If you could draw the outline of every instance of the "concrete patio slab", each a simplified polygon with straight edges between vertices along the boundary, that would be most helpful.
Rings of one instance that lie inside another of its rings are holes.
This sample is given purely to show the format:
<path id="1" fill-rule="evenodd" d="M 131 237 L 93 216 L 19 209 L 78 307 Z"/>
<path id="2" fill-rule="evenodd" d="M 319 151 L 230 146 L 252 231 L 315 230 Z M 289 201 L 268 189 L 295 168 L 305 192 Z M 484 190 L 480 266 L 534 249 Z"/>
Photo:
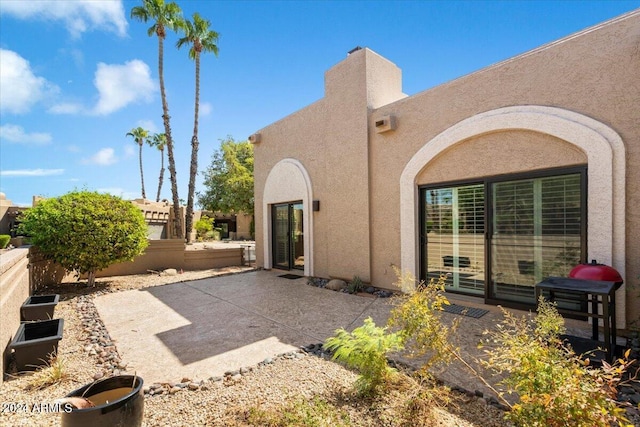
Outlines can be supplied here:
<path id="1" fill-rule="evenodd" d="M 361 325 L 369 315 L 379 325 L 385 324 L 392 306 L 390 299 L 371 298 L 335 292 L 307 285 L 305 278 L 290 280 L 278 277 L 283 272 L 275 271 L 259 271 L 102 295 L 95 298 L 94 303 L 111 337 L 116 341 L 120 355 L 129 372 L 136 372 L 149 384 L 154 382 L 177 381 L 184 377 L 200 379 L 223 375 L 227 371 L 255 365 L 269 357 L 294 350 L 304 345 L 322 342 L 340 328 L 351 330 Z M 480 358 L 483 352 L 476 347 L 483 336 L 482 332 L 500 322 L 502 315 L 498 307 L 484 305 L 480 299 L 446 294 L 453 303 L 490 310 L 482 318 L 476 319 L 443 312 L 445 323 L 461 322 L 454 343 L 467 358 Z M 488 391 L 486 387 L 472 376 L 460 363 L 455 362 L 437 370 L 439 379 L 473 390 Z M 572 334 L 589 336 L 587 322 L 566 321 Z M 404 360 L 419 366 L 419 361 Z"/>

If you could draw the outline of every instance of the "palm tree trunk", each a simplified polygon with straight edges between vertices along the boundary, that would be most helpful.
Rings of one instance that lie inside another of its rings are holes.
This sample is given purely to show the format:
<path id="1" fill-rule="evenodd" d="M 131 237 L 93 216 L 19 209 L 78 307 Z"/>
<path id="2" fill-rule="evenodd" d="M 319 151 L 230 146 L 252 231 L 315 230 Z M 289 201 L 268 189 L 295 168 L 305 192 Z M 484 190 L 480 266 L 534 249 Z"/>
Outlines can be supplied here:
<path id="1" fill-rule="evenodd" d="M 188 197 L 186 211 L 185 225 L 187 242 L 191 243 L 191 235 L 193 224 L 193 210 L 195 186 L 195 181 L 197 173 L 198 160 L 197 156 L 199 147 L 198 134 L 199 97 L 200 54 L 196 52 L 195 65 L 196 63 L 195 78 L 195 102 L 194 125 L 193 136 L 191 142 L 192 149 L 191 154 L 190 173 L 188 189 Z"/>
<path id="2" fill-rule="evenodd" d="M 157 193 L 156 202 L 159 202 L 160 200 L 161 191 L 163 182 L 164 170 L 165 170 L 164 165 L 164 152 L 165 151 L 161 150 L 161 167 L 160 171 L 158 189 Z"/>
<path id="3" fill-rule="evenodd" d="M 145 187 L 144 182 L 143 170 L 142 155 L 142 151 L 143 141 L 138 141 L 139 147 L 139 163 L 141 178 L 141 194 L 143 199 L 146 199 Z"/>
<path id="4" fill-rule="evenodd" d="M 158 36 L 159 44 L 159 76 L 161 95 L 163 110 L 163 120 L 167 144 L 168 159 L 173 203 L 173 237 L 179 239 L 183 239 L 182 220 L 180 212 L 180 204 L 178 194 L 177 181 L 173 145 L 171 134 L 169 111 L 165 91 L 163 69 L 163 38 Z"/>

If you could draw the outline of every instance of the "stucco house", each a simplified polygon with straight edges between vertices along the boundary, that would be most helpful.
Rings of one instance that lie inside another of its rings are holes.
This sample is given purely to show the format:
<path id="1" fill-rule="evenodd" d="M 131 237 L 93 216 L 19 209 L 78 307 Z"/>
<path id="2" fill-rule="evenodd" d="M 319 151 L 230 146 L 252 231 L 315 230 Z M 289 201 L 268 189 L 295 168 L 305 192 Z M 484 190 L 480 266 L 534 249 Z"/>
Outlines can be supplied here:
<path id="1" fill-rule="evenodd" d="M 380 287 L 392 288 L 395 280 L 394 265 L 423 279 L 449 272 L 448 291 L 478 296 L 488 303 L 529 307 L 534 303 L 533 286 L 545 276 L 565 276 L 575 264 L 595 259 L 620 271 L 626 284 L 616 292 L 618 327 L 639 317 L 640 301 L 636 287 L 640 285 L 640 21 L 640 9 L 413 96 L 402 93 L 401 69 L 369 48 L 355 50 L 325 73 L 325 97 L 250 136 L 254 144 L 255 210 L 257 266 L 267 268 L 299 269 L 304 275 L 350 279 L 355 275 Z"/>

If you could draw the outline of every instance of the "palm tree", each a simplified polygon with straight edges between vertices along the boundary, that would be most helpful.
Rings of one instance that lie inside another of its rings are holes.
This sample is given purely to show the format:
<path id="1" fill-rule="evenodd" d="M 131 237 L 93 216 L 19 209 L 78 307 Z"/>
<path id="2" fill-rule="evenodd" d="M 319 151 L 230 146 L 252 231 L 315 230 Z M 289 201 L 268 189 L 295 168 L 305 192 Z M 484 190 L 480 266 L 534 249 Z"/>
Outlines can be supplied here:
<path id="1" fill-rule="evenodd" d="M 218 53 L 218 33 L 210 29 L 211 22 L 203 18 L 197 13 L 193 13 L 193 21 L 185 20 L 182 27 L 184 34 L 178 41 L 176 45 L 179 49 L 186 44 L 190 44 L 189 54 L 189 58 L 195 60 L 195 97 L 194 120 L 194 128 L 191 143 L 192 148 L 191 153 L 190 171 L 185 223 L 185 231 L 187 242 L 191 242 L 191 233 L 193 226 L 193 210 L 195 187 L 195 180 L 197 172 L 198 162 L 197 154 L 199 145 L 198 134 L 199 98 L 200 74 L 200 56 L 202 52 L 213 52 L 217 57 Z"/>
<path id="2" fill-rule="evenodd" d="M 137 6 L 131 9 L 131 17 L 139 20 L 143 22 L 150 20 L 154 21 L 152 26 L 147 31 L 148 35 L 153 37 L 154 33 L 158 38 L 158 66 L 160 87 L 163 111 L 163 120 L 166 138 L 166 142 L 173 202 L 173 231 L 174 237 L 179 239 L 184 237 L 181 223 L 180 204 L 180 200 L 178 195 L 177 182 L 173 145 L 171 134 L 169 110 L 167 102 L 164 83 L 163 62 L 164 40 L 166 36 L 166 28 L 174 31 L 182 26 L 181 8 L 174 2 L 166 3 L 162 0 L 142 0 L 142 6 Z"/>
<path id="3" fill-rule="evenodd" d="M 148 140 L 149 136 L 149 131 L 141 127 L 137 127 L 132 129 L 131 131 L 126 134 L 126 136 L 131 136 L 138 145 L 139 147 L 139 163 L 141 178 L 141 194 L 143 199 L 146 199 L 143 171 L 142 154 L 142 148 L 144 143 Z"/>
<path id="4" fill-rule="evenodd" d="M 161 154 L 161 164 L 156 202 L 160 201 L 161 190 L 163 182 L 164 170 L 164 151 L 166 144 L 166 136 L 163 132 L 159 134 L 155 133 L 152 138 L 147 140 L 150 146 L 157 148 Z"/>

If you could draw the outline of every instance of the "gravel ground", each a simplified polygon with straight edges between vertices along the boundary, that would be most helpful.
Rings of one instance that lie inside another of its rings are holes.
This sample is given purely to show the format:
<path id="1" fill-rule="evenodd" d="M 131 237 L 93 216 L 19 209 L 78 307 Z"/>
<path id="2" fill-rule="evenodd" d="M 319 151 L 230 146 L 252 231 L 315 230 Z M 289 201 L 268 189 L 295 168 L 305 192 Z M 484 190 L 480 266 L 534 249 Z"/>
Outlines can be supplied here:
<path id="1" fill-rule="evenodd" d="M 331 361 L 302 352 L 281 356 L 240 373 L 207 380 L 191 391 L 188 387 L 181 388 L 174 384 L 163 384 L 158 390 L 164 390 L 161 394 L 145 395 L 144 426 L 247 426 L 246 416 L 249 408 L 271 409 L 303 399 L 308 400 L 320 397 L 348 414 L 353 426 L 400 426 L 398 414 L 403 411 L 407 396 L 393 390 L 384 397 L 375 401 L 364 401 L 353 396 L 352 389 L 356 374 Z M 89 338 L 78 309 L 78 297 L 107 292 L 135 289 L 181 281 L 195 280 L 216 275 L 236 273 L 248 268 L 228 268 L 184 273 L 173 276 L 141 275 L 97 279 L 97 287 L 90 289 L 71 281 L 42 291 L 42 293 L 60 293 L 62 300 L 56 308 L 55 317 L 65 318 L 64 336 L 59 345 L 59 354 L 64 366 L 65 380 L 39 389 L 37 383 L 42 383 L 43 373 L 6 376 L 0 390 L 0 425 L 15 426 L 57 426 L 60 422 L 59 414 L 47 412 L 53 402 L 73 390 L 93 381 L 104 370 L 96 355 L 89 355 L 86 350 Z M 451 392 L 451 402 L 437 406 L 436 425 L 468 427 L 478 426 L 499 427 L 509 425 L 502 420 L 503 413 L 486 403 L 482 398 Z"/>

